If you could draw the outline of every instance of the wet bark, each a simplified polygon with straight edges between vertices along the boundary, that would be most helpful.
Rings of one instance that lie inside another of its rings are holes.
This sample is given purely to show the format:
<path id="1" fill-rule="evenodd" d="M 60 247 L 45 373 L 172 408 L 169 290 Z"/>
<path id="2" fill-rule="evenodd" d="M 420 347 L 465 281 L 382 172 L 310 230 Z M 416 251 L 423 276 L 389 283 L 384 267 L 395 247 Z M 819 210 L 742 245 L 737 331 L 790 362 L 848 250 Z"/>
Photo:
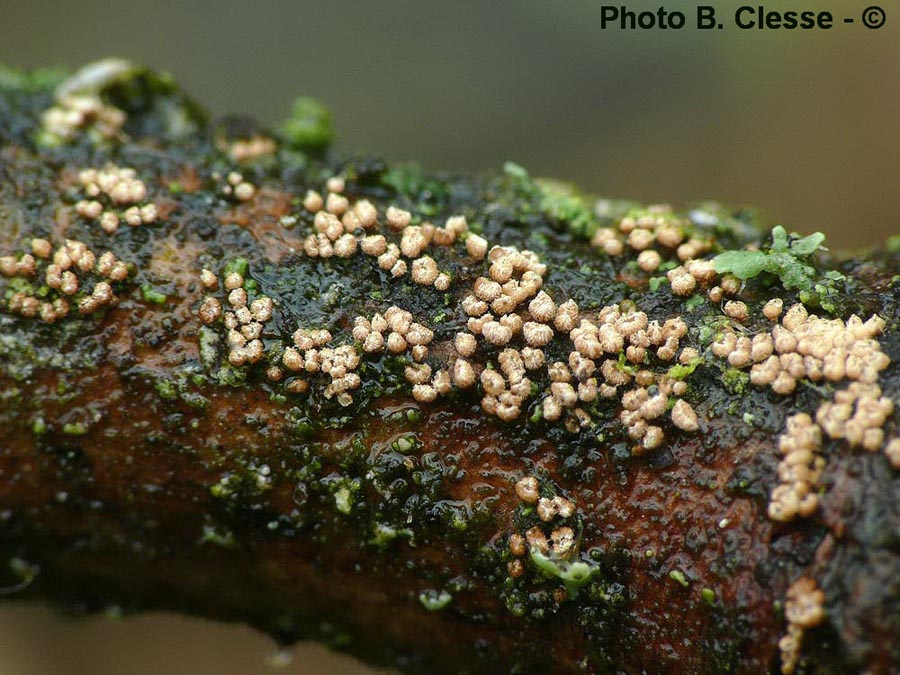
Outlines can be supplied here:
<path id="1" fill-rule="evenodd" d="M 81 315 L 76 304 L 98 280 L 85 274 L 69 315 L 49 323 L 10 308 L 15 292 L 53 298 L 38 274 L 0 277 L 0 552 L 6 598 L 32 598 L 80 611 L 97 611 L 114 602 L 129 611 L 160 608 L 253 625 L 287 643 L 303 638 L 320 640 L 375 664 L 421 673 L 755 672 L 778 671 L 785 591 L 800 576 L 815 578 L 826 597 L 826 621 L 806 632 L 800 669 L 810 672 L 897 672 L 900 661 L 900 478 L 885 457 L 828 440 L 820 510 L 812 517 L 779 524 L 766 517 L 770 492 L 778 481 L 778 439 L 790 414 L 814 411 L 826 385 L 802 386 L 790 397 L 743 383 L 704 350 L 703 328 L 720 307 L 702 298 L 693 308 L 633 266 L 634 255 L 614 260 L 585 241 L 585 227 L 613 225 L 632 204 L 586 213 L 562 211 L 516 171 L 477 177 L 433 175 L 275 138 L 275 150 L 241 162 L 228 153 L 236 140 L 271 134 L 242 119 L 209 123 L 183 95 L 142 74 L 104 88 L 103 100 L 128 113 L 120 137 L 98 141 L 85 135 L 57 144 L 42 138 L 42 113 L 54 105 L 53 88 L 24 76 L 0 90 L 0 254 L 22 259 L 34 238 L 81 241 L 98 256 L 108 250 L 129 266 L 128 278 L 112 283 L 116 302 Z M 344 175 L 350 200 L 369 198 L 382 214 L 390 203 L 437 223 L 461 213 L 491 242 L 534 250 L 549 266 L 545 287 L 557 297 L 577 298 L 583 311 L 627 300 L 654 318 L 684 316 L 703 358 L 687 379 L 702 432 L 688 435 L 668 426 L 663 446 L 640 454 L 618 423 L 619 400 L 597 402 L 589 427 L 540 420 L 540 396 L 512 423 L 484 414 L 477 391 L 458 391 L 434 402 L 416 401 L 402 375 L 409 358 L 372 357 L 348 407 L 318 393 L 296 394 L 266 375 L 297 326 L 326 327 L 350 345 L 353 320 L 401 303 L 434 330 L 431 358 L 441 358 L 467 320 L 458 303 L 482 270 L 458 255 L 437 260 L 454 274 L 446 294 L 401 281 L 361 258 L 322 260 L 301 253 L 314 218 L 301 204 L 307 189 L 321 190 L 328 176 Z M 888 326 L 879 340 L 891 363 L 878 380 L 886 396 L 900 402 L 899 257 L 886 251 L 854 257 L 816 258 L 816 265 L 843 272 L 835 316 L 884 317 Z M 251 292 L 275 299 L 275 312 L 263 335 L 268 355 L 258 364 L 230 365 L 220 325 L 201 322 L 202 270 L 243 269 Z M 516 496 L 515 483 L 530 474 L 539 477 L 543 497 L 563 496 L 575 505 L 576 561 L 590 579 L 567 587 L 563 563 L 548 571 L 533 557 L 514 557 L 509 536 L 550 526 Z M 159 213 L 157 221 L 108 233 L 76 211 L 84 192 L 77 172 L 110 164 L 134 168 Z M 714 252 L 764 238 L 738 214 L 717 209 Z M 767 325 L 758 310 L 769 297 L 798 298 L 773 280 L 748 283 L 740 295 L 754 310 L 747 329 Z M 233 169 L 256 191 L 242 201 L 226 190 Z M 885 424 L 886 437 L 897 436 L 897 411 Z"/>

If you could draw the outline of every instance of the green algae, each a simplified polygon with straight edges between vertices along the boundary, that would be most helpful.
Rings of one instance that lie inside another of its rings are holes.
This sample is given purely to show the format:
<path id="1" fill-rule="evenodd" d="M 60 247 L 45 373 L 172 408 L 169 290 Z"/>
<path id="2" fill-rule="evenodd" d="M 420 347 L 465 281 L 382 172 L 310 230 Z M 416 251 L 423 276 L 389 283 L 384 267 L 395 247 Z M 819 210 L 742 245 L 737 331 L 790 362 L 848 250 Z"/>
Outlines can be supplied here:
<path id="1" fill-rule="evenodd" d="M 220 525 L 204 524 L 199 542 L 201 545 L 206 544 L 228 549 L 237 547 L 237 541 L 233 532 L 224 528 Z"/>
<path id="2" fill-rule="evenodd" d="M 556 181 L 542 179 L 535 182 L 539 191 L 539 208 L 547 217 L 565 223 L 575 236 L 584 239 L 590 239 L 599 226 L 598 220 L 595 216 L 592 205 L 593 201 L 584 195 L 572 185 Z"/>
<path id="3" fill-rule="evenodd" d="M 565 182 L 542 178 L 538 179 L 532 178 L 525 168 L 508 160 L 503 166 L 503 171 L 513 192 L 525 198 L 527 202 L 533 203 L 535 208 L 550 220 L 564 224 L 575 237 L 582 239 L 589 239 L 599 226 L 599 221 L 594 212 L 593 204 L 595 200 L 584 194 L 573 185 Z"/>
<path id="4" fill-rule="evenodd" d="M 143 299 L 147 302 L 155 304 L 162 305 L 166 303 L 167 298 L 166 294 L 159 291 L 149 284 L 143 284 L 140 289 Z"/>
<path id="5" fill-rule="evenodd" d="M 678 569 L 674 569 L 669 572 L 669 578 L 676 582 L 684 587 L 688 587 L 690 583 L 683 572 Z"/>
<path id="6" fill-rule="evenodd" d="M 37 93 L 53 89 L 65 79 L 67 73 L 64 69 L 50 68 L 42 68 L 31 70 L 16 69 L 0 64 L 0 91 L 9 92 Z"/>
<path id="7" fill-rule="evenodd" d="M 736 368 L 727 368 L 722 375 L 722 382 L 727 391 L 737 396 L 741 396 L 746 393 L 750 382 L 750 378 L 749 374 Z"/>
<path id="8" fill-rule="evenodd" d="M 682 364 L 677 364 L 669 368 L 667 372 L 668 377 L 675 380 L 684 380 L 692 374 L 700 364 L 704 362 L 701 357 L 692 358 L 688 363 Z"/>
<path id="9" fill-rule="evenodd" d="M 299 97 L 294 101 L 290 116 L 280 125 L 280 132 L 290 147 L 307 152 L 321 151 L 332 143 L 335 135 L 331 111 L 313 98 L 305 97 Z"/>
<path id="10" fill-rule="evenodd" d="M 726 251 L 716 256 L 713 260 L 716 271 L 721 274 L 730 273 L 745 281 L 756 278 L 763 273 L 776 277 L 784 289 L 797 291 L 803 304 L 821 307 L 830 312 L 836 312 L 839 293 L 836 283 L 845 279 L 844 275 L 834 270 L 823 272 L 816 268 L 810 259 L 821 250 L 826 236 L 819 232 L 803 237 L 795 234 L 789 235 L 782 226 L 775 226 L 771 232 L 771 243 L 762 250 L 748 250 Z"/>
<path id="11" fill-rule="evenodd" d="M 89 433 L 90 428 L 86 423 L 80 422 L 72 422 L 63 424 L 62 433 L 69 436 L 83 436 Z"/>
<path id="12" fill-rule="evenodd" d="M 353 504 L 353 496 L 350 488 L 346 486 L 341 486 L 334 494 L 335 506 L 339 512 L 348 515 L 352 512 Z"/>
<path id="13" fill-rule="evenodd" d="M 444 590 L 438 591 L 430 589 L 419 594 L 418 598 L 421 605 L 428 611 L 440 611 L 449 605 L 453 598 L 452 594 Z"/>
<path id="14" fill-rule="evenodd" d="M 545 555 L 535 547 L 532 547 L 529 552 L 531 560 L 539 571 L 549 577 L 559 579 L 565 587 L 570 600 L 574 600 L 578 595 L 579 590 L 591 581 L 592 577 L 599 572 L 599 568 L 581 560 L 573 561 L 558 559 Z"/>

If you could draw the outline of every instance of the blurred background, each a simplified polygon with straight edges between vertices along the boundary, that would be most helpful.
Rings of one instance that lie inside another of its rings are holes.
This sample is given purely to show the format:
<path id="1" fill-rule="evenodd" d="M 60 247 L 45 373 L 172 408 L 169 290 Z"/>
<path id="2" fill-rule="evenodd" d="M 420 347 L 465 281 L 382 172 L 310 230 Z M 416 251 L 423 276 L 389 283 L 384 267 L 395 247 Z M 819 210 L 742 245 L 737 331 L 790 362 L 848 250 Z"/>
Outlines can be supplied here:
<path id="1" fill-rule="evenodd" d="M 833 247 L 852 248 L 875 244 L 900 231 L 900 136 L 900 8 L 886 2 L 887 24 L 879 30 L 864 29 L 858 18 L 869 0 L 808 4 L 833 11 L 839 18 L 831 31 L 726 30 L 701 32 L 689 25 L 681 30 L 600 30 L 601 3 L 595 0 L 495 2 L 388 2 L 277 0 L 253 3 L 198 0 L 191 2 L 10 0 L 4 4 L 0 32 L 0 60 L 8 65 L 76 67 L 105 56 L 121 56 L 169 71 L 214 114 L 243 113 L 273 124 L 287 115 L 295 95 L 315 96 L 333 110 L 340 148 L 373 152 L 391 160 L 416 160 L 429 169 L 493 170 L 511 159 L 536 174 L 569 180 L 601 195 L 683 205 L 709 197 L 733 205 L 755 205 L 764 216 L 801 232 L 824 231 Z M 0 675 L 213 672 L 227 674 L 267 672 L 272 643 L 246 629 L 158 615 L 113 622 L 101 618 L 74 622 L 61 619 L 45 609 L 0 606 Z M 315 647 L 299 650 L 285 673 L 364 673 L 364 667 Z M 709 0 L 729 22 L 739 3 Z M 655 11 L 660 3 L 634 0 L 629 9 Z M 792 4 L 773 0 L 767 8 L 786 9 Z M 845 15 L 857 18 L 852 26 L 841 23 Z"/>

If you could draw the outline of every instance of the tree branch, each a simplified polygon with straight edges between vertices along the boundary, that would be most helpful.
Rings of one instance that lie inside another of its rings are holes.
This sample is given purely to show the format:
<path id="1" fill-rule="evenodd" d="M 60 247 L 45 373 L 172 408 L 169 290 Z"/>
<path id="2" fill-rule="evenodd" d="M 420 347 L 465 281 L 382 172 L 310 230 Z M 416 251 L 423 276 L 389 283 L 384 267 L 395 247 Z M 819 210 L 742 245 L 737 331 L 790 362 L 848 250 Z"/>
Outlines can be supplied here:
<path id="1" fill-rule="evenodd" d="M 762 232 L 747 214 L 708 204 L 688 212 L 592 198 L 508 164 L 503 172 L 479 177 L 439 175 L 331 150 L 328 112 L 306 101 L 278 133 L 235 118 L 212 123 L 168 78 L 120 61 L 105 61 L 62 81 L 45 73 L 0 72 L 0 551 L 7 562 L 3 594 L 96 609 L 113 602 L 132 610 L 163 608 L 252 625 L 286 643 L 307 637 L 405 672 L 895 672 L 900 659 L 900 491 L 897 252 L 842 259 L 821 248 L 821 238 Z"/>

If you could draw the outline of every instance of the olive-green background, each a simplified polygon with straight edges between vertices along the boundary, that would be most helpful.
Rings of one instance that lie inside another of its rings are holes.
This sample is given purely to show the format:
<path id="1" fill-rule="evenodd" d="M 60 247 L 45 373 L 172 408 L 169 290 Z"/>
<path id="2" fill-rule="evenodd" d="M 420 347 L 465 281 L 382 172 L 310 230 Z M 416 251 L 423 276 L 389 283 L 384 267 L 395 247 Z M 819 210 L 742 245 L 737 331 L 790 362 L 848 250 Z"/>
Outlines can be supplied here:
<path id="1" fill-rule="evenodd" d="M 830 32 L 656 30 L 629 32 L 600 29 L 600 1 L 424 2 L 199 1 L 194 2 L 6 0 L 0 9 L 0 61 L 19 66 L 77 65 L 114 54 L 168 70 L 216 114 L 245 113 L 273 124 L 285 115 L 295 94 L 313 95 L 333 109 L 341 148 L 369 150 L 392 160 L 418 159 L 427 168 L 482 170 L 513 159 L 535 174 L 565 178 L 604 195 L 685 204 L 710 197 L 735 205 L 752 204 L 793 230 L 826 232 L 833 247 L 863 246 L 900 232 L 900 141 L 900 6 L 886 2 L 887 24 L 879 31 L 866 30 L 858 19 L 869 0 L 806 4 L 831 9 L 840 19 Z M 39 609 L 0 608 L 0 675 L 150 673 L 249 673 L 265 671 L 270 642 L 246 629 L 164 617 L 67 622 Z M 363 667 L 315 649 L 300 652 L 286 673 L 360 673 Z M 714 3 L 728 23 L 738 3 Z M 660 3 L 634 0 L 631 9 L 655 9 Z M 670 0 L 669 8 L 684 8 L 692 22 L 688 3 Z M 846 15 L 858 17 L 852 26 L 840 22 Z M 771 0 L 772 10 L 792 4 Z"/>

